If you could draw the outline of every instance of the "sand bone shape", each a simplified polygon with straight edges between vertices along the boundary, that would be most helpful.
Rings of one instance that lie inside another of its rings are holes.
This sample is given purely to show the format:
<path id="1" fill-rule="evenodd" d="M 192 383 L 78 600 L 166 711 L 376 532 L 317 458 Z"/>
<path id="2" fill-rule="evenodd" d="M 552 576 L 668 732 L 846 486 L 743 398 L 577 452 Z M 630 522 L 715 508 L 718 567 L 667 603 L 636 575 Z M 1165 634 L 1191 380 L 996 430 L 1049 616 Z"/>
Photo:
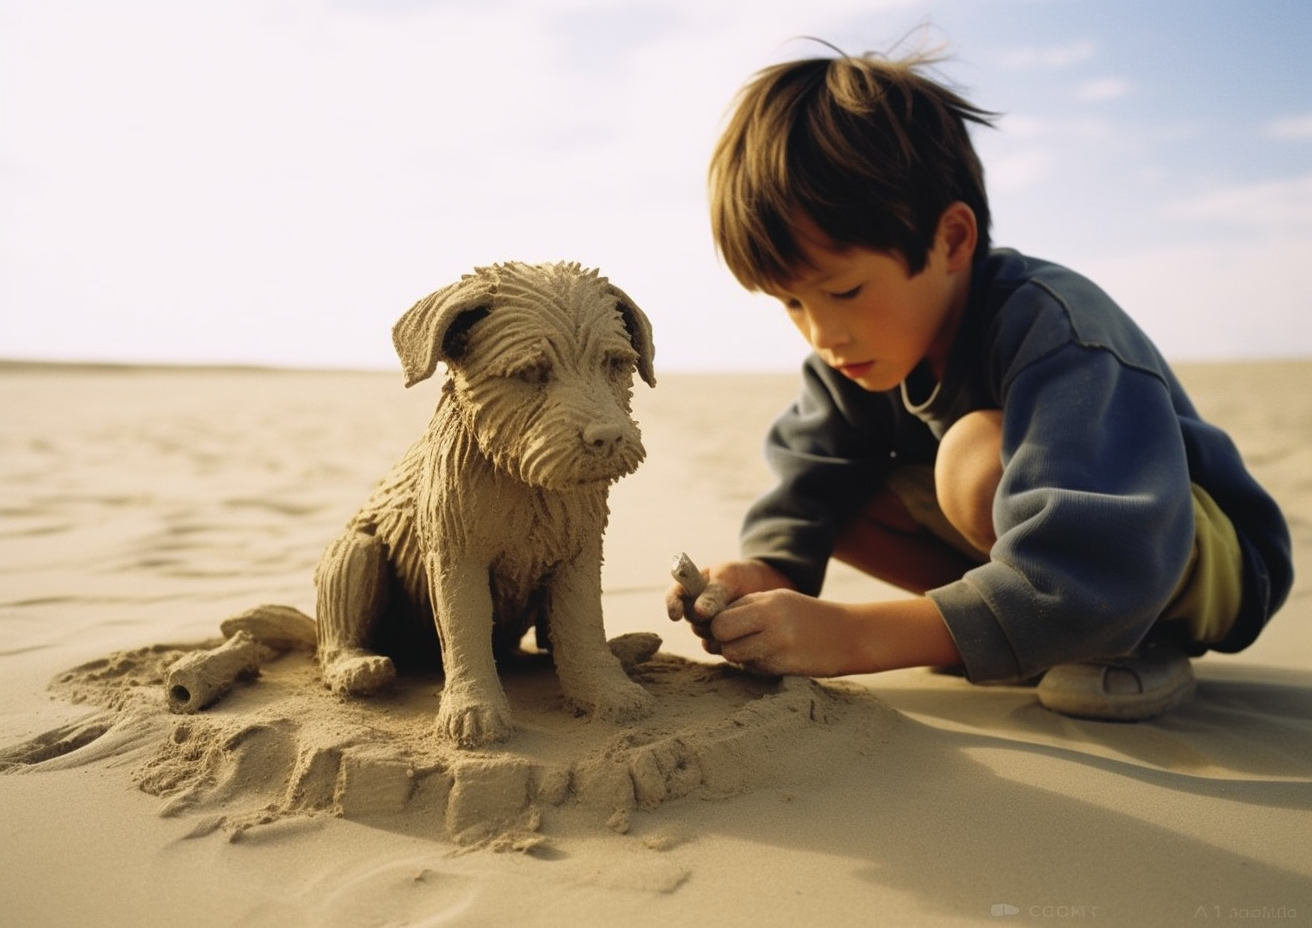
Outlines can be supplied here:
<path id="1" fill-rule="evenodd" d="M 430 377 L 442 361 L 447 373 L 436 411 L 426 432 L 385 477 L 339 538 L 327 547 L 316 570 L 318 649 L 325 684 L 341 695 L 367 695 L 389 684 L 397 673 L 393 659 L 440 656 L 445 679 L 437 720 L 439 731 L 466 748 L 506 739 L 513 729 L 509 704 L 497 675 L 495 654 L 513 651 L 531 627 L 550 650 L 566 701 L 579 710 L 621 722 L 649 714 L 653 697 L 626 675 L 605 639 L 601 601 L 601 560 L 610 484 L 637 469 L 645 454 L 630 408 L 634 370 L 651 386 L 655 383 L 650 322 L 632 300 L 608 280 L 573 263 L 537 264 L 507 263 L 481 269 L 421 300 L 395 323 L 393 338 L 409 387 Z"/>

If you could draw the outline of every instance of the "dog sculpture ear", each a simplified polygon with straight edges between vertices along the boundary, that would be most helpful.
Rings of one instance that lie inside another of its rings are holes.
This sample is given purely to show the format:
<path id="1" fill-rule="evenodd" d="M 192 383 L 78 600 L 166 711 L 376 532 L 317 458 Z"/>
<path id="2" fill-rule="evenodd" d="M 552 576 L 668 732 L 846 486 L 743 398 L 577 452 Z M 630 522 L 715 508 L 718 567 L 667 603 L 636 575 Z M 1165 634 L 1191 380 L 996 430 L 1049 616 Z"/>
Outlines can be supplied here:
<path id="1" fill-rule="evenodd" d="M 651 387 L 657 385 L 654 370 L 654 346 L 651 326 L 647 317 L 634 301 L 617 286 L 607 282 L 607 287 L 617 298 L 617 309 L 622 317 L 633 347 L 638 355 L 637 369 L 642 379 Z"/>
<path id="2" fill-rule="evenodd" d="M 467 343 L 469 327 L 489 313 L 496 288 L 494 279 L 479 271 L 433 293 L 418 302 L 399 319 L 392 329 L 394 346 L 401 361 L 407 388 L 432 376 L 439 361 L 458 359 Z"/>

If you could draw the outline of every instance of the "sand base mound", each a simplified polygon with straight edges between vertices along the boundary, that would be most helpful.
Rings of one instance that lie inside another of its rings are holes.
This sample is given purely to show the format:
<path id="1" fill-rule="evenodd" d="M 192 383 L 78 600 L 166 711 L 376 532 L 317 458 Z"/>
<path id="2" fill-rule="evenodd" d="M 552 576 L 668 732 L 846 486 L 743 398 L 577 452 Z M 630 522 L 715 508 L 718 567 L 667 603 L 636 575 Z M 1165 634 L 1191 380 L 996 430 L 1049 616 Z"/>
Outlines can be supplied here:
<path id="1" fill-rule="evenodd" d="M 662 804 L 686 797 L 726 799 L 787 778 L 792 768 L 833 769 L 854 753 L 870 754 L 897 714 L 861 688 L 792 677 L 762 680 L 725 665 L 703 664 L 658 652 L 659 637 L 614 644 L 639 654 L 629 674 L 655 696 L 656 712 L 642 723 L 619 725 L 574 715 L 567 709 L 547 654 L 525 654 L 502 664 L 502 677 L 517 725 L 510 741 L 484 750 L 462 750 L 438 737 L 434 729 L 442 676 L 404 676 L 390 692 L 364 700 L 343 700 L 323 688 L 313 656 L 297 650 L 266 664 L 207 711 L 180 716 L 167 712 L 165 671 L 183 656 L 219 642 L 122 651 L 63 673 L 51 684 L 55 695 L 105 711 L 0 752 L 0 769 L 39 769 L 113 758 L 135 762 L 131 777 L 141 789 L 165 799 L 161 815 L 196 817 L 192 836 L 221 832 L 235 840 L 248 830 L 295 816 L 333 815 L 442 838 L 460 846 L 535 851 L 573 822 L 627 833 L 634 814 L 656 813 Z"/>

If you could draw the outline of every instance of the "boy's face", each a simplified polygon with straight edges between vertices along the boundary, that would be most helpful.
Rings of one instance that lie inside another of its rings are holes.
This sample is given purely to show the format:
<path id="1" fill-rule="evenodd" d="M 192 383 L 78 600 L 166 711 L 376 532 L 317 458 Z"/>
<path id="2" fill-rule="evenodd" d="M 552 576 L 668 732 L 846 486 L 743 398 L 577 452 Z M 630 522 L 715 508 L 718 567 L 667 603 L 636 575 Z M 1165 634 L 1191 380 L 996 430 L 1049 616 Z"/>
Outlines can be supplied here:
<path id="1" fill-rule="evenodd" d="M 797 224 L 807 266 L 787 285 L 766 291 L 783 302 L 794 325 L 824 361 L 869 391 L 882 391 L 896 388 L 922 360 L 928 360 L 939 378 L 968 295 L 970 260 L 960 261 L 958 245 L 949 235 L 939 234 L 924 270 L 912 277 L 900 253 L 835 245 L 807 218 Z"/>

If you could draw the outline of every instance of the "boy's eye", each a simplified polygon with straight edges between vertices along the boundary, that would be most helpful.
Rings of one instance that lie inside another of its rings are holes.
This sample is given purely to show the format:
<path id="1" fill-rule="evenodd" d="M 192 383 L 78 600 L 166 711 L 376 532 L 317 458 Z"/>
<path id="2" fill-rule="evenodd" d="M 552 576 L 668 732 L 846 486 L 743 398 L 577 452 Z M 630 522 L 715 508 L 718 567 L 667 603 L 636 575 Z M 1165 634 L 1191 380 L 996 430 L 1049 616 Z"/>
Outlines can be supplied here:
<path id="1" fill-rule="evenodd" d="M 848 300 L 853 299 L 860 294 L 862 287 L 859 285 L 857 286 L 845 291 L 831 294 L 832 298 L 838 300 Z"/>

